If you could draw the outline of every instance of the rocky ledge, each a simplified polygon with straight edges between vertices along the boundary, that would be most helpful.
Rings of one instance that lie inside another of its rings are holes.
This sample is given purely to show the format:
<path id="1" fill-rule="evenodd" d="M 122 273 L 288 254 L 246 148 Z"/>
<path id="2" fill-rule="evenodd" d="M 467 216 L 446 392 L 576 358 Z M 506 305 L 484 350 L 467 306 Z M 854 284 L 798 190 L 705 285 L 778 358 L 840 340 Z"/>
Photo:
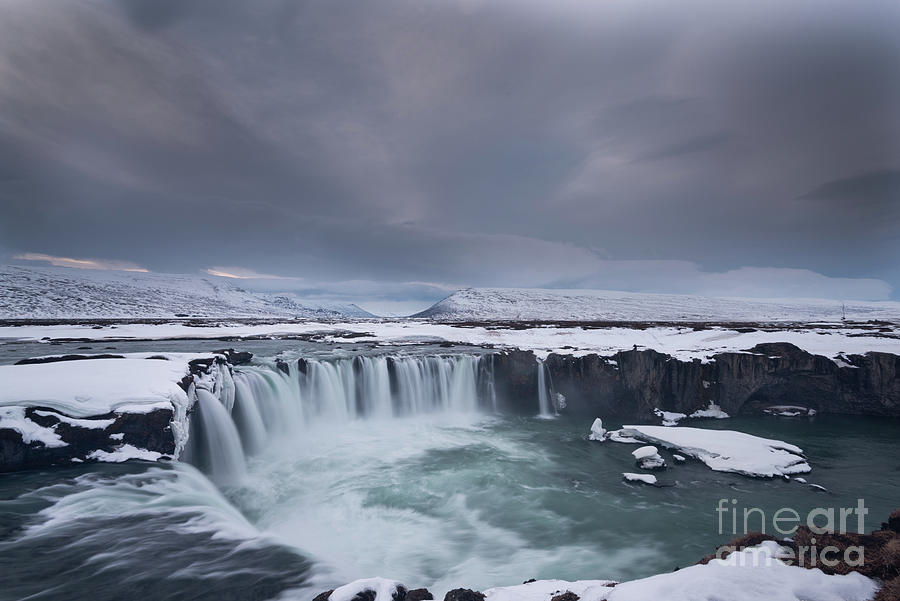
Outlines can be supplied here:
<path id="1" fill-rule="evenodd" d="M 199 388 L 216 393 L 230 384 L 231 365 L 249 361 L 250 353 L 220 352 L 200 355 L 183 353 L 110 355 L 67 355 L 23 360 L 15 365 L 0 367 L 0 379 L 5 383 L 0 395 L 0 472 L 91 462 L 120 462 L 132 459 L 156 460 L 177 459 L 186 440 L 188 416 Z"/>
<path id="2" fill-rule="evenodd" d="M 772 407 L 797 406 L 823 413 L 900 417 L 900 355 L 878 352 L 855 355 L 842 355 L 835 359 L 809 353 L 790 343 L 765 343 L 743 351 L 714 354 L 709 360 L 684 361 L 649 349 L 624 351 L 608 356 L 593 354 L 579 356 L 551 354 L 544 360 L 550 388 L 562 396 L 565 409 L 570 412 L 633 419 L 654 420 L 656 410 L 687 414 L 706 409 L 712 402 L 730 415 L 759 414 Z M 538 379 L 535 354 L 528 351 L 513 351 L 494 356 L 494 374 L 499 398 L 505 400 L 507 410 L 533 412 Z"/>

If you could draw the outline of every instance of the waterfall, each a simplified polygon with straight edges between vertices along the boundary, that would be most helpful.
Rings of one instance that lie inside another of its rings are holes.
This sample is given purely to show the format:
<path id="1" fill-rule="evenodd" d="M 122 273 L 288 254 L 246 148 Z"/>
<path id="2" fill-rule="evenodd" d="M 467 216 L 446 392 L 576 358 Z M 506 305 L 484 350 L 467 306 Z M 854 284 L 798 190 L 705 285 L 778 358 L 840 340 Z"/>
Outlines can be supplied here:
<path id="1" fill-rule="evenodd" d="M 239 434 L 225 406 L 218 397 L 203 389 L 196 389 L 198 407 L 195 413 L 199 415 L 201 428 L 192 428 L 192 434 L 196 434 L 192 444 L 190 454 L 192 461 L 201 465 L 209 472 L 213 480 L 222 483 L 230 483 L 241 479 L 245 472 L 245 459 Z"/>
<path id="2" fill-rule="evenodd" d="M 552 417 L 556 415 L 555 409 L 551 400 L 552 390 L 552 383 L 548 386 L 548 370 L 545 364 L 542 360 L 538 359 L 537 364 L 538 397 L 539 411 L 539 416 L 546 418 Z"/>
<path id="3" fill-rule="evenodd" d="M 245 456 L 259 453 L 274 439 L 287 439 L 318 423 L 327 422 L 340 424 L 359 419 L 375 419 L 438 413 L 471 413 L 484 406 L 496 412 L 492 364 L 483 368 L 481 355 L 428 356 L 363 356 L 326 359 L 303 359 L 289 363 L 270 361 L 235 369 L 234 374 L 223 365 L 211 390 L 196 389 L 199 419 L 193 421 L 185 459 L 209 471 L 217 481 L 237 480 L 244 471 Z"/>

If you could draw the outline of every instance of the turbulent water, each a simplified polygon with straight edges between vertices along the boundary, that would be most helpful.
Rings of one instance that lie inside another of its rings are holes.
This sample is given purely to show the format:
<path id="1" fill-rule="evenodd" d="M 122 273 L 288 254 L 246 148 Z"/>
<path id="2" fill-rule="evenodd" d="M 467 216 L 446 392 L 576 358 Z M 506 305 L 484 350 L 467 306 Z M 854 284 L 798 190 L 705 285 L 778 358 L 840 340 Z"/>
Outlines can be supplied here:
<path id="1" fill-rule="evenodd" d="M 673 467 L 659 476 L 665 489 L 623 483 L 621 473 L 635 470 L 630 445 L 588 442 L 589 420 L 552 415 L 550 382 L 533 396 L 534 418 L 496 415 L 489 357 L 457 354 L 450 356 L 347 357 L 242 366 L 212 393 L 200 395 L 185 457 L 193 464 L 94 465 L 73 469 L 7 475 L 0 478 L 0 567 L 5 576 L 1 599 L 136 598 L 152 590 L 157 599 L 310 599 L 315 593 L 356 578 L 381 575 L 440 592 L 459 586 L 476 588 L 519 583 L 529 578 L 635 578 L 693 563 L 731 535 L 718 533 L 716 502 L 723 497 L 772 512 L 784 504 L 802 512 L 817 507 L 851 507 L 861 495 L 870 511 L 869 530 L 900 501 L 900 432 L 891 420 L 821 416 L 811 421 L 748 417 L 702 423 L 703 427 L 730 428 L 792 442 L 805 449 L 813 469 L 808 479 L 829 489 L 826 494 L 796 482 L 752 479 L 714 472 L 695 462 Z"/>

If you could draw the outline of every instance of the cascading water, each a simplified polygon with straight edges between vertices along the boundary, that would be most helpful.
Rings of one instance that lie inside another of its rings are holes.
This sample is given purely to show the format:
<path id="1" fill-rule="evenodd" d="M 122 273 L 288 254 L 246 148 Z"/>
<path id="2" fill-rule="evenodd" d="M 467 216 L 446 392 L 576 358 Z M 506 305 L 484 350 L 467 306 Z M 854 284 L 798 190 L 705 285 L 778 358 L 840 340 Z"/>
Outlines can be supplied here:
<path id="1" fill-rule="evenodd" d="M 481 369 L 482 356 L 476 355 L 455 355 L 451 356 L 362 356 L 331 359 L 303 359 L 297 362 L 272 362 L 243 367 L 233 375 L 224 367 L 211 390 L 197 389 L 199 420 L 194 420 L 185 459 L 206 469 L 217 482 L 229 482 L 241 478 L 244 469 L 245 454 L 252 455 L 263 451 L 270 440 L 294 435 L 315 423 L 345 423 L 359 419 L 401 417 L 435 413 L 473 413 L 483 405 L 496 411 L 496 396 L 493 389 L 493 369 Z"/>
<path id="2" fill-rule="evenodd" d="M 197 436 L 190 448 L 191 460 L 205 467 L 213 480 L 222 483 L 228 483 L 240 480 L 245 472 L 245 459 L 239 434 L 226 407 L 217 396 L 204 389 L 197 389 L 198 412 L 202 427 L 191 431 Z"/>
<path id="3" fill-rule="evenodd" d="M 551 389 L 552 385 L 548 385 L 548 369 L 543 361 L 537 360 L 537 367 L 538 392 L 539 414 L 540 417 L 547 418 L 555 416 L 556 414 L 554 405 L 551 399 L 553 394 Z"/>

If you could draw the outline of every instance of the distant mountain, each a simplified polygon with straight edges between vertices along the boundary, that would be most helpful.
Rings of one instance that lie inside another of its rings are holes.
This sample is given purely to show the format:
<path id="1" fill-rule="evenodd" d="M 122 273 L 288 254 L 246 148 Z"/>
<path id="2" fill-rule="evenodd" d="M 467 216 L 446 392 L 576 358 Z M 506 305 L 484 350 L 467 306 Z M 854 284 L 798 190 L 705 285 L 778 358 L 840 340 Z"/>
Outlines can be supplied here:
<path id="1" fill-rule="evenodd" d="M 265 294 L 248 291 L 220 278 L 175 274 L 87 270 L 47 267 L 0 266 L 0 318 L 142 318 L 187 316 L 225 318 L 248 317 L 285 317 L 316 318 L 375 317 L 356 305 L 309 302 L 289 294 Z"/>
<path id="2" fill-rule="evenodd" d="M 701 321 L 740 322 L 794 321 L 840 321 L 842 317 L 842 301 L 816 299 L 776 299 L 728 298 L 590 290 L 470 288 L 455 293 L 412 317 L 446 320 L 603 321 L 674 321 L 697 322 Z M 847 301 L 843 308 L 847 319 L 858 320 L 880 319 L 900 320 L 900 302 L 885 301 L 879 302 Z"/>

